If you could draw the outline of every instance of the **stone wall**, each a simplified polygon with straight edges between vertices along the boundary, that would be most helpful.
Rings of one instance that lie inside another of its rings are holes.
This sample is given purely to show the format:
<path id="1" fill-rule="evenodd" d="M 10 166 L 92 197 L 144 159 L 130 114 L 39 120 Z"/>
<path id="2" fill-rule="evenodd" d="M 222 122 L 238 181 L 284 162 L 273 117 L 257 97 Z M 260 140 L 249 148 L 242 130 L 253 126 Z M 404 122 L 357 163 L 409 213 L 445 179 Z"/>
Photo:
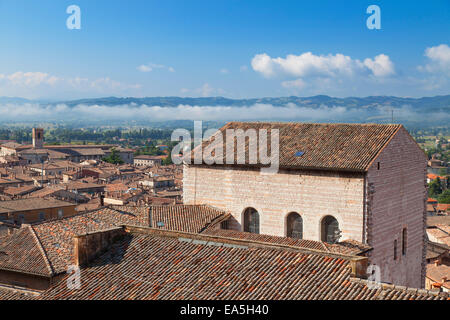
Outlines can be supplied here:
<path id="1" fill-rule="evenodd" d="M 327 215 L 332 215 L 338 220 L 342 235 L 341 240 L 349 238 L 362 241 L 363 217 L 364 178 L 362 174 L 312 171 L 290 171 L 282 170 L 274 175 L 262 175 L 258 169 L 220 167 L 216 166 L 185 166 L 183 178 L 183 197 L 185 204 L 208 204 L 230 211 L 233 217 L 232 229 L 242 230 L 243 212 L 247 207 L 254 207 L 260 213 L 260 233 L 281 236 L 286 236 L 286 218 L 289 212 L 298 212 L 303 217 L 303 235 L 304 239 L 320 240 L 320 227 L 321 219 Z"/>
<path id="2" fill-rule="evenodd" d="M 426 196 L 426 157 L 409 135 L 406 130 L 402 128 L 374 161 L 369 169 L 367 176 L 368 202 L 368 244 L 374 248 L 370 255 L 370 262 L 380 266 L 382 281 L 413 287 L 423 287 L 425 280 L 425 246 Z M 406 255 L 402 254 L 402 229 L 407 228 Z M 397 240 L 397 259 L 394 261 L 394 240 Z"/>

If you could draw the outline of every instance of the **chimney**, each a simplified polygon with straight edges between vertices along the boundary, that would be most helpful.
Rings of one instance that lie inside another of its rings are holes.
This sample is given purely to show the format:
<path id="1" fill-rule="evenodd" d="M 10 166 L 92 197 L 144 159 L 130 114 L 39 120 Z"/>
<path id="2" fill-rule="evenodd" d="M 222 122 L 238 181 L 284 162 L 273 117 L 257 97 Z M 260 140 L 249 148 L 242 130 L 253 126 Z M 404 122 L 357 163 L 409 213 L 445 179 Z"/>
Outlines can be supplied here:
<path id="1" fill-rule="evenodd" d="M 435 266 L 439 266 L 441 263 L 439 259 L 436 259 L 435 262 Z"/>
<path id="2" fill-rule="evenodd" d="M 97 257 L 113 243 L 121 237 L 127 232 L 121 227 L 115 227 L 109 229 L 78 235 L 73 238 L 74 246 L 74 264 L 78 266 L 82 266 L 87 264 L 91 261 Z"/>
<path id="3" fill-rule="evenodd" d="M 351 276 L 354 277 L 363 279 L 367 278 L 368 257 L 358 256 L 351 259 L 350 260 L 351 272 Z"/>
<path id="4" fill-rule="evenodd" d="M 441 282 L 444 283 L 447 281 L 447 276 L 443 276 L 445 277 L 442 277 L 441 281 L 442 280 Z"/>

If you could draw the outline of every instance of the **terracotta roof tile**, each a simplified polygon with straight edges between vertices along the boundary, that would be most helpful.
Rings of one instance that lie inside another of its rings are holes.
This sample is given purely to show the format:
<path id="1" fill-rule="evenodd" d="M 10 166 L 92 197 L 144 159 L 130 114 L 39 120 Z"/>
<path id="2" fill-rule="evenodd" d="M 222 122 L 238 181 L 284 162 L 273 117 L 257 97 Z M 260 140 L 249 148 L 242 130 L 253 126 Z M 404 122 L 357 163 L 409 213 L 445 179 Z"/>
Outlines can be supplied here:
<path id="1" fill-rule="evenodd" d="M 48 260 L 43 249 L 32 228 L 28 226 L 15 231 L 14 237 L 4 237 L 0 244 L 0 269 L 7 270 L 13 270 L 44 276 L 51 276 L 53 272 Z"/>
<path id="2" fill-rule="evenodd" d="M 369 289 L 367 282 L 351 278 L 351 269 L 348 259 L 298 251 L 264 247 L 226 246 L 226 243 L 211 245 L 207 241 L 192 241 L 186 233 L 185 238 L 169 237 L 163 234 L 145 234 L 136 232 L 128 235 L 112 245 L 109 250 L 96 259 L 87 267 L 81 270 L 82 283 L 79 290 L 69 290 L 64 280 L 42 294 L 38 299 L 93 299 L 108 300 L 131 299 L 177 299 L 186 300 L 209 299 L 224 299 L 228 300 L 245 299 L 277 300 L 284 299 L 331 300 L 343 299 L 350 300 L 403 299 L 446 299 L 448 295 L 397 287 L 383 287 Z"/>
<path id="3" fill-rule="evenodd" d="M 336 244 L 329 244 L 324 242 L 311 240 L 299 239 L 252 233 L 220 229 L 209 229 L 201 234 L 215 235 L 223 237 L 255 241 L 276 244 L 280 244 L 298 247 L 299 248 L 307 248 L 326 252 L 350 255 L 358 255 L 371 249 L 371 247 L 353 240 L 349 240 Z"/>
<path id="4" fill-rule="evenodd" d="M 258 122 L 230 122 L 219 130 L 222 134 L 224 143 L 226 146 L 226 130 L 231 129 L 254 130 L 266 129 L 269 133 L 274 129 L 279 129 L 279 138 L 280 155 L 279 164 L 280 168 L 292 168 L 359 171 L 366 171 L 372 161 L 403 125 L 394 124 L 390 125 L 382 124 L 325 124 Z M 254 165 L 249 163 L 248 155 L 249 143 L 247 138 L 245 144 L 246 156 L 245 165 Z M 203 143 L 203 150 L 211 143 L 211 139 Z M 237 147 L 235 146 L 234 150 L 235 164 Z M 270 137 L 268 137 L 268 148 L 270 151 Z M 226 157 L 226 153 L 224 149 L 224 164 Z M 191 154 L 193 159 L 195 148 Z M 261 165 L 259 158 L 257 166 Z"/>
<path id="5" fill-rule="evenodd" d="M 8 256 L 8 265 L 13 266 L 15 262 L 24 267 L 19 270 L 35 272 L 33 264 L 21 263 L 22 259 L 28 255 L 33 258 L 37 253 L 38 247 L 31 242 L 21 240 L 22 233 L 27 234 L 24 230 L 28 230 L 30 235 L 36 234 L 36 241 L 42 246 L 43 250 L 40 254 L 47 258 L 50 265 L 55 274 L 66 272 L 67 266 L 71 264 L 73 259 L 73 240 L 74 236 L 89 232 L 105 230 L 113 227 L 125 225 L 142 226 L 147 227 L 151 224 L 150 219 L 152 219 L 156 229 L 171 230 L 194 232 L 199 232 L 218 222 L 221 217 L 225 218 L 229 217 L 223 211 L 209 206 L 192 206 L 177 205 L 173 206 L 138 207 L 130 206 L 116 206 L 103 208 L 89 212 L 81 213 L 71 217 L 35 224 L 12 235 L 5 238 L 12 242 L 21 254 Z M 157 226 L 157 222 L 163 222 L 163 226 Z M 30 263 L 34 261 L 31 257 Z"/>

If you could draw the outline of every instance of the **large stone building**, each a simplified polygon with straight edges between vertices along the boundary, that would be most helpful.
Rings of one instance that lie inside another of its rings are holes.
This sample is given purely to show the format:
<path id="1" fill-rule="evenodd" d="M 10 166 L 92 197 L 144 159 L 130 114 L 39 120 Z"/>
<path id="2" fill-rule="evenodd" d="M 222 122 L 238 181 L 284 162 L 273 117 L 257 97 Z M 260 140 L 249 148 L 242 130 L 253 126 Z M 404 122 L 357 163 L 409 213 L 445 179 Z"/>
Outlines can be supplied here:
<path id="1" fill-rule="evenodd" d="M 226 145 L 226 129 L 242 129 L 245 133 L 249 129 L 279 130 L 279 171 L 274 174 L 262 174 L 260 170 L 263 166 L 260 161 L 251 165 L 247 154 L 245 163 L 219 164 L 184 164 L 183 195 L 185 204 L 208 204 L 231 212 L 233 219 L 229 226 L 233 229 L 264 234 L 334 242 L 351 239 L 373 247 L 368 254 L 370 263 L 379 266 L 381 281 L 414 287 L 423 287 L 425 278 L 426 160 L 425 155 L 404 127 L 400 125 L 361 124 L 246 123 L 232 122 L 220 129 Z M 249 138 L 243 143 L 231 143 L 237 148 L 244 147 L 248 152 Z M 215 138 L 211 138 L 203 143 L 204 151 Z"/>

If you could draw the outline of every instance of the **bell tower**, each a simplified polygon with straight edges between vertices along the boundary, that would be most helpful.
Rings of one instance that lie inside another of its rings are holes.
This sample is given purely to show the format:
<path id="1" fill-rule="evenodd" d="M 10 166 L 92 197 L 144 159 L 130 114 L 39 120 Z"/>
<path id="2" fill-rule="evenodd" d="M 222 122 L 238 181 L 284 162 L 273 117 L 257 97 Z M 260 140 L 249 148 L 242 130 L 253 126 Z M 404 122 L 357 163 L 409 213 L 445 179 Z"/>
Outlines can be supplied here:
<path id="1" fill-rule="evenodd" d="M 33 128 L 32 131 L 32 138 L 33 148 L 38 148 L 36 149 L 43 148 L 44 138 L 44 129 L 42 128 Z"/>

